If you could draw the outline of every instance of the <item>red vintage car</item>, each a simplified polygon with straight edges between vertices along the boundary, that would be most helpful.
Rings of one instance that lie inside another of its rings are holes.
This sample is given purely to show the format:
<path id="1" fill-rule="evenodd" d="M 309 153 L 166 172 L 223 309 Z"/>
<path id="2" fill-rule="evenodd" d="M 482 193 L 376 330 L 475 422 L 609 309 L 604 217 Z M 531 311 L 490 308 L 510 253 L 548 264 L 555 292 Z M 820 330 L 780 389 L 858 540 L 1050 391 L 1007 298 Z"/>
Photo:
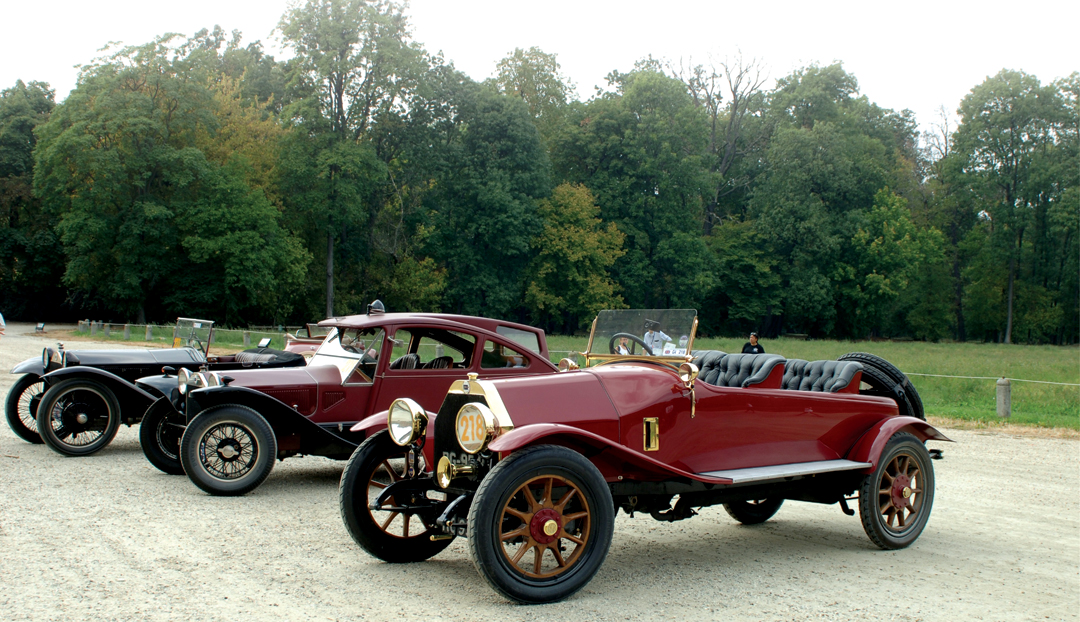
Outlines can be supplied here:
<path id="1" fill-rule="evenodd" d="M 468 537 L 473 563 L 494 589 L 511 599 L 526 603 L 552 602 L 573 594 L 594 576 L 608 553 L 616 511 L 647 514 L 660 521 L 677 521 L 695 516 L 695 508 L 721 504 L 742 524 L 764 523 L 788 500 L 839 505 L 848 516 L 856 513 L 846 503 L 858 498 L 858 515 L 869 538 L 882 549 L 899 549 L 914 543 L 927 523 L 934 497 L 934 473 L 926 440 L 949 440 L 921 418 L 900 413 L 919 412 L 917 393 L 899 370 L 875 356 L 857 353 L 835 361 L 790 361 L 778 355 L 693 352 L 697 313 L 685 310 L 603 311 L 594 322 L 584 369 L 565 359 L 559 374 L 507 379 L 472 374 L 453 383 L 437 412 L 416 401 L 406 389 L 388 410 L 359 423 L 352 431 L 369 437 L 352 455 L 340 481 L 341 512 L 350 535 L 369 553 L 388 562 L 418 562 L 439 553 L 457 536 Z"/>
<path id="2" fill-rule="evenodd" d="M 469 372 L 495 378 L 556 374 L 557 368 L 549 361 L 544 331 L 529 326 L 486 318 L 441 314 L 383 313 L 381 303 L 374 303 L 368 314 L 327 319 L 318 324 L 329 332 L 305 367 L 271 370 L 232 370 L 227 373 L 201 372 L 139 379 L 139 385 L 156 385 L 159 392 L 169 391 L 172 398 L 159 400 L 144 415 L 140 437 L 149 462 L 168 473 L 186 473 L 195 485 L 213 495 L 242 495 L 256 488 L 270 474 L 275 460 L 302 454 L 347 459 L 366 435 L 349 429 L 372 413 L 386 410 L 395 397 L 406 394 L 425 407 L 436 410 L 453 382 Z"/>

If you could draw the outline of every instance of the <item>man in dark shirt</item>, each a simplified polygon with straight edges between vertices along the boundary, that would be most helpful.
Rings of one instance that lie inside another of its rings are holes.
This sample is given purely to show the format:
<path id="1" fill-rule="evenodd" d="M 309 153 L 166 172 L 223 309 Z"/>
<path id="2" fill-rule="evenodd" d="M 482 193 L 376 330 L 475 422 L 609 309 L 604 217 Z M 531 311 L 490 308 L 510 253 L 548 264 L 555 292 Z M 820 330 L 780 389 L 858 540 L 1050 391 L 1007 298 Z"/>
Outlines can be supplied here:
<path id="1" fill-rule="evenodd" d="M 758 334 L 755 332 L 751 332 L 749 337 L 750 341 L 743 346 L 742 353 L 757 354 L 765 353 L 764 347 L 758 343 Z"/>

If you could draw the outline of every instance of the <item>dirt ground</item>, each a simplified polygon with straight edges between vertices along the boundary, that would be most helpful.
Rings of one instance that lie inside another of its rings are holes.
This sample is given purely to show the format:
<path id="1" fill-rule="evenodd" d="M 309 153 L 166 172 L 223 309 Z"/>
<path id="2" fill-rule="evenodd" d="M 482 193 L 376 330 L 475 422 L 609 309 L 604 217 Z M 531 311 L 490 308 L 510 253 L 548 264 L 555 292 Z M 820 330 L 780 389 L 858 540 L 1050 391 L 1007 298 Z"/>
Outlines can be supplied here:
<path id="1" fill-rule="evenodd" d="M 182 476 L 168 476 L 154 469 L 141 454 L 136 428 L 123 428 L 110 446 L 91 458 L 64 458 L 42 445 L 27 445 L 2 424 L 0 440 L 0 615 L 5 620 L 505 620 L 931 620 L 1080 620 L 1080 443 L 1074 438 L 1048 438 L 1011 431 L 944 429 L 956 444 L 937 443 L 946 459 L 935 462 L 937 490 L 933 513 L 923 536 L 907 550 L 883 552 L 872 545 L 855 517 L 846 517 L 837 507 L 788 502 L 771 522 L 755 527 L 739 526 L 720 508 L 706 508 L 694 519 L 670 524 L 619 515 L 610 554 L 595 579 L 570 600 L 546 606 L 520 607 L 496 595 L 473 569 L 463 539 L 427 563 L 391 566 L 371 558 L 353 543 L 342 525 L 337 502 L 337 483 L 343 463 L 312 456 L 281 461 L 264 484 L 246 497 L 222 498 L 207 496 Z M 11 324 L 0 342 L 0 368 L 7 370 L 55 342 L 32 334 L 32 325 Z M 4 396 L 18 376 L 1 374 L 0 396 Z"/>

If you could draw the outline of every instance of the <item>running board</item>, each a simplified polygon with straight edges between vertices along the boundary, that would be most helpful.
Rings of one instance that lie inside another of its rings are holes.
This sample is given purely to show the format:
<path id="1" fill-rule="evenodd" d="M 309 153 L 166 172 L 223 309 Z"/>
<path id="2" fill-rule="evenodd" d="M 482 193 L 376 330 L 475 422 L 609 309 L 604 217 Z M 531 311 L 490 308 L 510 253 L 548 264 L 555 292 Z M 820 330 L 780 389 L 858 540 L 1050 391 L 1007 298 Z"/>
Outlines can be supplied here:
<path id="1" fill-rule="evenodd" d="M 836 460 L 809 462 L 729 470 L 724 470 L 701 473 L 697 475 L 715 478 L 723 478 L 730 479 L 733 484 L 738 484 L 795 477 L 841 471 L 862 469 L 872 467 L 872 463 L 851 461 L 841 459 Z"/>

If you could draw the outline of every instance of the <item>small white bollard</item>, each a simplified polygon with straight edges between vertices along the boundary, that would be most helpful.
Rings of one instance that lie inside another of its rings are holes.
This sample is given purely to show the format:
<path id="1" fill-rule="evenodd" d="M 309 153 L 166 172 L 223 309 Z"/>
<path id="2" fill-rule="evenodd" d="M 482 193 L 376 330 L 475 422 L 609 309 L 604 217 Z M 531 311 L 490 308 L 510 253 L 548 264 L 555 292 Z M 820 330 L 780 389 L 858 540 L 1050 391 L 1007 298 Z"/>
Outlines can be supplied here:
<path id="1" fill-rule="evenodd" d="M 104 334 L 105 338 L 110 338 L 110 333 L 111 325 L 109 324 L 104 324 Z"/>
<path id="2" fill-rule="evenodd" d="M 250 348 L 251 340 L 250 331 L 243 331 L 243 347 L 246 349 Z"/>
<path id="3" fill-rule="evenodd" d="M 1003 377 L 996 382 L 996 394 L 997 416 L 1000 418 L 1009 418 L 1011 415 L 1011 386 L 1010 382 L 1007 378 Z"/>
<path id="4" fill-rule="evenodd" d="M 146 325 L 145 330 L 145 341 L 151 341 L 153 336 L 152 333 L 152 326 L 150 325 Z"/>
<path id="5" fill-rule="evenodd" d="M 130 324 L 125 324 L 124 327 L 124 337 L 123 335 L 124 340 L 130 340 L 131 336 L 131 328 Z"/>
<path id="6" fill-rule="evenodd" d="M 97 322 L 93 322 L 92 324 L 91 322 L 90 332 L 92 337 L 96 336 L 97 334 L 98 325 Z"/>

